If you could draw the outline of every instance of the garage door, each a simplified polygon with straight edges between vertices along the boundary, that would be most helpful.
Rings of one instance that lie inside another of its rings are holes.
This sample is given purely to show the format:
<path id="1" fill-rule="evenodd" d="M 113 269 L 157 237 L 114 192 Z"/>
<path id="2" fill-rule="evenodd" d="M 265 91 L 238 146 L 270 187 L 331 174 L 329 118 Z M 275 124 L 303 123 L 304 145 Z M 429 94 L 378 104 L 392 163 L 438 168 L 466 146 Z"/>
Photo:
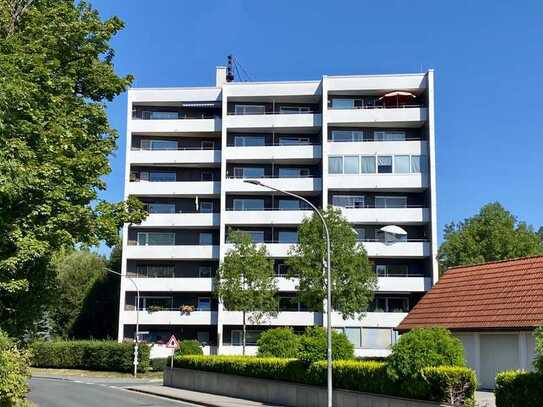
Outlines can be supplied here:
<path id="1" fill-rule="evenodd" d="M 497 372 L 512 369 L 517 369 L 520 367 L 519 356 L 519 338 L 517 334 L 482 334 L 480 337 L 480 375 L 479 379 L 481 388 L 494 388 L 495 384 L 495 377 Z"/>

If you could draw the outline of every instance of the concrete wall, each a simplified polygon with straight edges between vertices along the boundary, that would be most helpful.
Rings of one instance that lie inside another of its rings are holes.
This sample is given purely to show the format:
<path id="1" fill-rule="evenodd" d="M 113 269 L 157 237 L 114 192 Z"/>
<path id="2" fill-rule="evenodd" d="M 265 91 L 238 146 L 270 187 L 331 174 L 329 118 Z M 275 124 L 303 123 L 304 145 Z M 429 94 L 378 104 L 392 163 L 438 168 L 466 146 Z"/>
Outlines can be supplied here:
<path id="1" fill-rule="evenodd" d="M 269 380 L 179 368 L 166 368 L 164 372 L 164 386 L 179 388 L 253 400 L 271 404 L 277 404 L 292 407 L 325 407 L 327 403 L 327 388 L 273 380 Z M 334 406 L 351 407 L 365 406 L 380 407 L 415 407 L 446 406 L 446 404 L 409 399 L 343 390 L 334 389 L 334 398 L 333 402 Z"/>

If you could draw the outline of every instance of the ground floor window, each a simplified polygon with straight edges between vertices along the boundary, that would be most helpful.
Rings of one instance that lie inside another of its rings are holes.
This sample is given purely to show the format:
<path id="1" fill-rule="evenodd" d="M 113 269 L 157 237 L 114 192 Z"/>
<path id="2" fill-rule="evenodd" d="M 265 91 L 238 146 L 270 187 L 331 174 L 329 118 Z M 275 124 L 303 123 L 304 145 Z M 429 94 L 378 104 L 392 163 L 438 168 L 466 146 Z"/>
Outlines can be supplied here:
<path id="1" fill-rule="evenodd" d="M 254 330 L 246 330 L 246 345 L 252 346 L 256 345 L 259 336 L 261 332 Z M 232 346 L 242 346 L 243 342 L 243 330 L 232 330 L 231 335 L 231 342 Z"/>

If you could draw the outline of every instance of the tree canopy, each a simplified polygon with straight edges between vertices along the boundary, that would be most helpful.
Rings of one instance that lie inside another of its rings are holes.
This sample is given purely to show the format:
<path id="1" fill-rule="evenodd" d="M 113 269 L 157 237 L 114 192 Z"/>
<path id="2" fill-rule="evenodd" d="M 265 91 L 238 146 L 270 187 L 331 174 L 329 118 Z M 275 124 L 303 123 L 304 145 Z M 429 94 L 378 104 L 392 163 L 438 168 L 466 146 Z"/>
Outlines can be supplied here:
<path id="1" fill-rule="evenodd" d="M 438 258 L 442 271 L 453 266 L 474 264 L 520 257 L 543 254 L 543 247 L 540 236 L 533 231 L 532 227 L 520 221 L 511 213 L 498 203 L 492 203 L 484 206 L 480 209 L 479 213 L 458 223 L 451 223 L 445 226 L 444 241 L 439 249 Z"/>
<path id="2" fill-rule="evenodd" d="M 332 306 L 346 318 L 360 316 L 366 311 L 369 303 L 373 298 L 373 293 L 376 288 L 376 277 L 363 246 L 357 242 L 357 233 L 341 214 L 340 210 L 331 207 L 322 212 L 330 232 L 331 248 L 332 292 Z M 299 244 L 291 249 L 291 256 L 287 261 L 289 268 L 289 276 L 299 278 L 299 283 L 298 287 L 300 300 L 310 308 L 317 311 L 322 310 L 323 301 L 326 299 L 327 283 L 324 272 L 323 262 L 326 257 L 326 244 L 322 222 L 315 212 L 311 218 L 305 218 L 299 228 Z"/>
<path id="3" fill-rule="evenodd" d="M 102 177 L 110 172 L 109 156 L 116 147 L 117 132 L 109 126 L 104 104 L 129 87 L 132 80 L 131 75 L 119 76 L 113 71 L 113 51 L 108 42 L 124 25 L 116 16 L 102 22 L 98 13 L 86 1 L 58 0 L 0 0 L 0 232 L 3 237 L 0 243 L 0 325 L 14 335 L 21 335 L 35 319 L 40 317 L 50 295 L 55 274 L 50 259 L 60 249 L 78 244 L 95 245 L 104 240 L 110 245 L 117 241 L 119 227 L 125 222 L 139 222 L 145 215 L 142 204 L 135 199 L 113 204 L 97 200 L 98 192 L 106 188 Z"/>

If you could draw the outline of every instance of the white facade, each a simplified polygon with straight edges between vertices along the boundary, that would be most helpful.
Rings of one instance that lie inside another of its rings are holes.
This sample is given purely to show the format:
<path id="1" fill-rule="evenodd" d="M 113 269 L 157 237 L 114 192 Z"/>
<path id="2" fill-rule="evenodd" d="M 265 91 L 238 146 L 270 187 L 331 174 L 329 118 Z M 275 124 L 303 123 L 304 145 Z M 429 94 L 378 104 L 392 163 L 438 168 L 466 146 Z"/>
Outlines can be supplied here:
<path id="1" fill-rule="evenodd" d="M 131 89 L 128 96 L 125 196 L 136 195 L 148 206 L 150 215 L 141 225 L 125 225 L 123 232 L 123 274 L 133 279 L 140 291 L 140 304 L 135 304 L 135 289 L 130 279 L 122 278 L 120 301 L 119 340 L 134 338 L 138 308 L 140 331 L 144 339 L 156 343 L 156 354 L 167 352 L 161 344 L 173 333 L 180 339 L 197 339 L 204 343 L 207 353 L 240 354 L 239 337 L 242 314 L 225 310 L 212 296 L 214 272 L 231 245 L 227 243 L 228 230 L 244 229 L 275 258 L 280 295 L 285 300 L 277 317 L 248 328 L 253 343 L 259 332 L 271 326 L 291 326 L 298 330 L 324 322 L 323 314 L 309 311 L 295 300 L 296 282 L 283 277 L 285 260 L 296 241 L 296 226 L 313 213 L 299 202 L 243 181 L 255 178 L 268 185 L 300 194 L 321 207 L 335 205 L 356 229 L 379 277 L 375 302 L 367 313 L 359 319 L 344 320 L 334 312 L 333 327 L 344 331 L 355 345 L 357 356 L 384 357 L 395 338 L 393 329 L 437 279 L 436 250 L 435 148 L 434 131 L 433 72 L 397 75 L 324 76 L 318 81 L 244 83 L 224 81 L 224 68 L 218 68 L 216 87 Z M 380 232 L 381 227 L 399 226 L 407 236 Z M 384 96 L 399 90 L 401 94 Z"/>

